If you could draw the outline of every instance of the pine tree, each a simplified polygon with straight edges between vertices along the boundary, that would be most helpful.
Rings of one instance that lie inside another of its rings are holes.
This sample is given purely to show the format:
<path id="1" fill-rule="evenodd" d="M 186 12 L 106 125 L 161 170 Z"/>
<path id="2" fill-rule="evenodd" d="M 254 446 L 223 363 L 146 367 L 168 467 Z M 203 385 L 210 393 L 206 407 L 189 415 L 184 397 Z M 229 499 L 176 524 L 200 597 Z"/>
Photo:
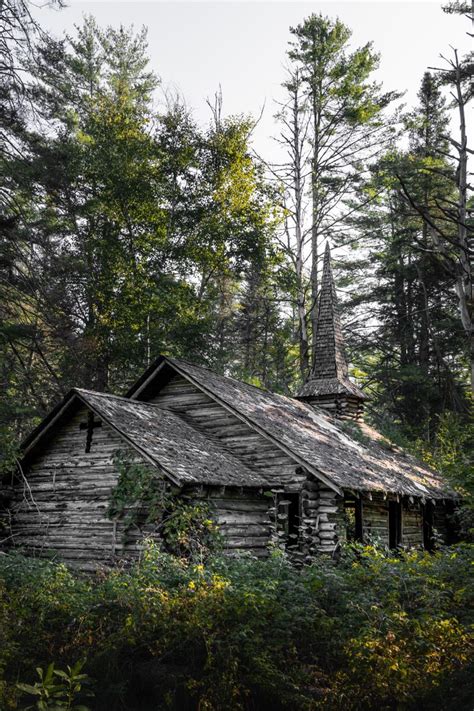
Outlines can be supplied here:
<path id="1" fill-rule="evenodd" d="M 400 188 L 399 175 L 419 203 L 433 206 L 452 195 L 451 168 L 449 161 L 439 153 L 447 143 L 446 135 L 448 118 L 445 102 L 431 75 L 426 73 L 421 84 L 418 107 L 405 117 L 405 127 L 409 137 L 408 150 L 391 150 L 376 166 L 371 183 L 364 187 L 359 201 L 366 206 L 353 220 L 358 239 L 353 245 L 362 257 L 346 264 L 346 272 L 350 272 L 354 295 L 351 306 L 358 315 L 359 336 L 352 343 L 366 372 L 372 391 L 375 409 L 399 424 L 408 437 L 429 440 L 434 436 L 439 414 L 446 408 L 460 411 L 465 407 L 462 391 L 462 336 L 456 326 L 456 313 L 451 277 L 436 253 L 431 250 L 429 228 L 405 198 Z M 366 204 L 368 194 L 372 200 Z"/>
<path id="2" fill-rule="evenodd" d="M 354 192 L 369 164 L 382 149 L 389 135 L 389 122 L 383 118 L 383 111 L 395 97 L 394 93 L 382 93 L 380 87 L 371 77 L 378 66 L 379 58 L 370 43 L 349 53 L 348 47 L 351 32 L 342 22 L 313 14 L 291 31 L 294 38 L 288 54 L 294 69 L 299 69 L 307 103 L 308 121 L 308 139 L 310 143 L 310 191 L 311 211 L 309 248 L 310 260 L 310 297 L 308 308 L 313 344 L 317 327 L 318 267 L 318 251 L 321 240 L 342 235 L 348 211 L 345 205 Z"/>

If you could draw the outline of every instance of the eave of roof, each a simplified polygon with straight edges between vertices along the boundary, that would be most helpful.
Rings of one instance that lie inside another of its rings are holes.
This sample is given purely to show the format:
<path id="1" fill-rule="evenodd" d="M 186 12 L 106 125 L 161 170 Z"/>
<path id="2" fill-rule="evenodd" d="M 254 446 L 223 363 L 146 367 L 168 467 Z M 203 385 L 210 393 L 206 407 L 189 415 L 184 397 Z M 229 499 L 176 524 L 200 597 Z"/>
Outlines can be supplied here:
<path id="1" fill-rule="evenodd" d="M 351 396 L 360 400 L 366 400 L 367 396 L 353 383 L 347 378 L 342 379 L 336 378 L 317 379 L 309 378 L 302 386 L 298 393 L 298 398 L 309 398 L 330 395 L 342 395 Z"/>

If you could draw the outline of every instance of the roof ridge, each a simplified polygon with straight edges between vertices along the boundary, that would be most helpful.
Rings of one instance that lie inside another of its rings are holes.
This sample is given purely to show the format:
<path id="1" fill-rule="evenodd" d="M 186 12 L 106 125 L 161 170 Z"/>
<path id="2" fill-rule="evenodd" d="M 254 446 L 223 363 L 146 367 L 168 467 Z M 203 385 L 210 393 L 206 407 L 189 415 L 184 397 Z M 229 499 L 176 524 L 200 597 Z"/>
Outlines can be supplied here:
<path id="1" fill-rule="evenodd" d="M 241 385 L 245 385 L 252 388 L 256 389 L 260 392 L 267 393 L 274 395 L 282 395 L 279 393 L 277 393 L 265 387 L 261 387 L 237 378 L 233 376 L 223 374 L 216 371 L 207 366 L 204 366 L 183 358 L 176 358 L 168 356 L 164 356 L 166 360 L 181 362 L 185 363 L 194 367 L 200 368 L 206 370 L 215 376 L 221 377 L 235 382 Z M 291 397 L 289 396 L 282 396 L 285 397 Z"/>
<path id="2" fill-rule="evenodd" d="M 172 359 L 165 356 L 167 359 L 185 363 L 193 367 L 204 369 L 216 377 L 231 381 L 239 385 L 254 389 L 260 394 L 281 399 L 291 403 L 299 408 L 303 407 L 306 410 L 310 411 L 315 408 L 302 401 L 296 397 L 277 392 L 264 388 L 258 386 L 236 378 L 219 373 L 208 368 L 184 359 Z M 323 410 L 324 409 L 316 406 L 317 412 L 327 418 L 329 417 L 327 411 Z"/>

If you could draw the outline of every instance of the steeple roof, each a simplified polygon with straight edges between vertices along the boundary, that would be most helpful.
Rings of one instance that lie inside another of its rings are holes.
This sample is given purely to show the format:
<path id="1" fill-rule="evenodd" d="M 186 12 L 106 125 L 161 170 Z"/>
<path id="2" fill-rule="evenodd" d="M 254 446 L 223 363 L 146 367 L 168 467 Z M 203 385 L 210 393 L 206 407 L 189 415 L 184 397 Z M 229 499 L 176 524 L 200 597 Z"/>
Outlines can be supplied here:
<path id="1" fill-rule="evenodd" d="M 365 396 L 360 389 L 349 380 L 348 371 L 334 279 L 332 273 L 329 243 L 326 244 L 318 309 L 317 327 L 313 360 L 313 366 L 309 376 L 298 395 L 300 397 L 307 397 L 325 395 L 337 395 L 342 394 L 351 395 L 360 399 L 365 399 Z"/>

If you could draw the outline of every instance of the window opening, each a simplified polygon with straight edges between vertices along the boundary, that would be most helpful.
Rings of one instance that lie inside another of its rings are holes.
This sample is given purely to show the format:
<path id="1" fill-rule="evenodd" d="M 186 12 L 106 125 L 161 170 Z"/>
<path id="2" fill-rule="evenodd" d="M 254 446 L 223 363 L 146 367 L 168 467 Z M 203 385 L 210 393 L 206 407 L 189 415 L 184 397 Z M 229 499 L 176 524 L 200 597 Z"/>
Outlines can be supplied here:
<path id="1" fill-rule="evenodd" d="M 348 496 L 346 494 L 344 502 L 344 507 L 346 523 L 346 537 L 348 542 L 363 542 L 363 521 L 362 498 L 358 497 Z"/>
<path id="2" fill-rule="evenodd" d="M 280 531 L 284 534 L 287 547 L 297 545 L 299 536 L 300 516 L 300 497 L 298 493 L 288 493 L 284 492 L 278 502 L 278 519 Z"/>
<path id="3" fill-rule="evenodd" d="M 401 503 L 397 501 L 389 501 L 389 548 L 396 548 L 402 543 L 402 518 Z"/>

